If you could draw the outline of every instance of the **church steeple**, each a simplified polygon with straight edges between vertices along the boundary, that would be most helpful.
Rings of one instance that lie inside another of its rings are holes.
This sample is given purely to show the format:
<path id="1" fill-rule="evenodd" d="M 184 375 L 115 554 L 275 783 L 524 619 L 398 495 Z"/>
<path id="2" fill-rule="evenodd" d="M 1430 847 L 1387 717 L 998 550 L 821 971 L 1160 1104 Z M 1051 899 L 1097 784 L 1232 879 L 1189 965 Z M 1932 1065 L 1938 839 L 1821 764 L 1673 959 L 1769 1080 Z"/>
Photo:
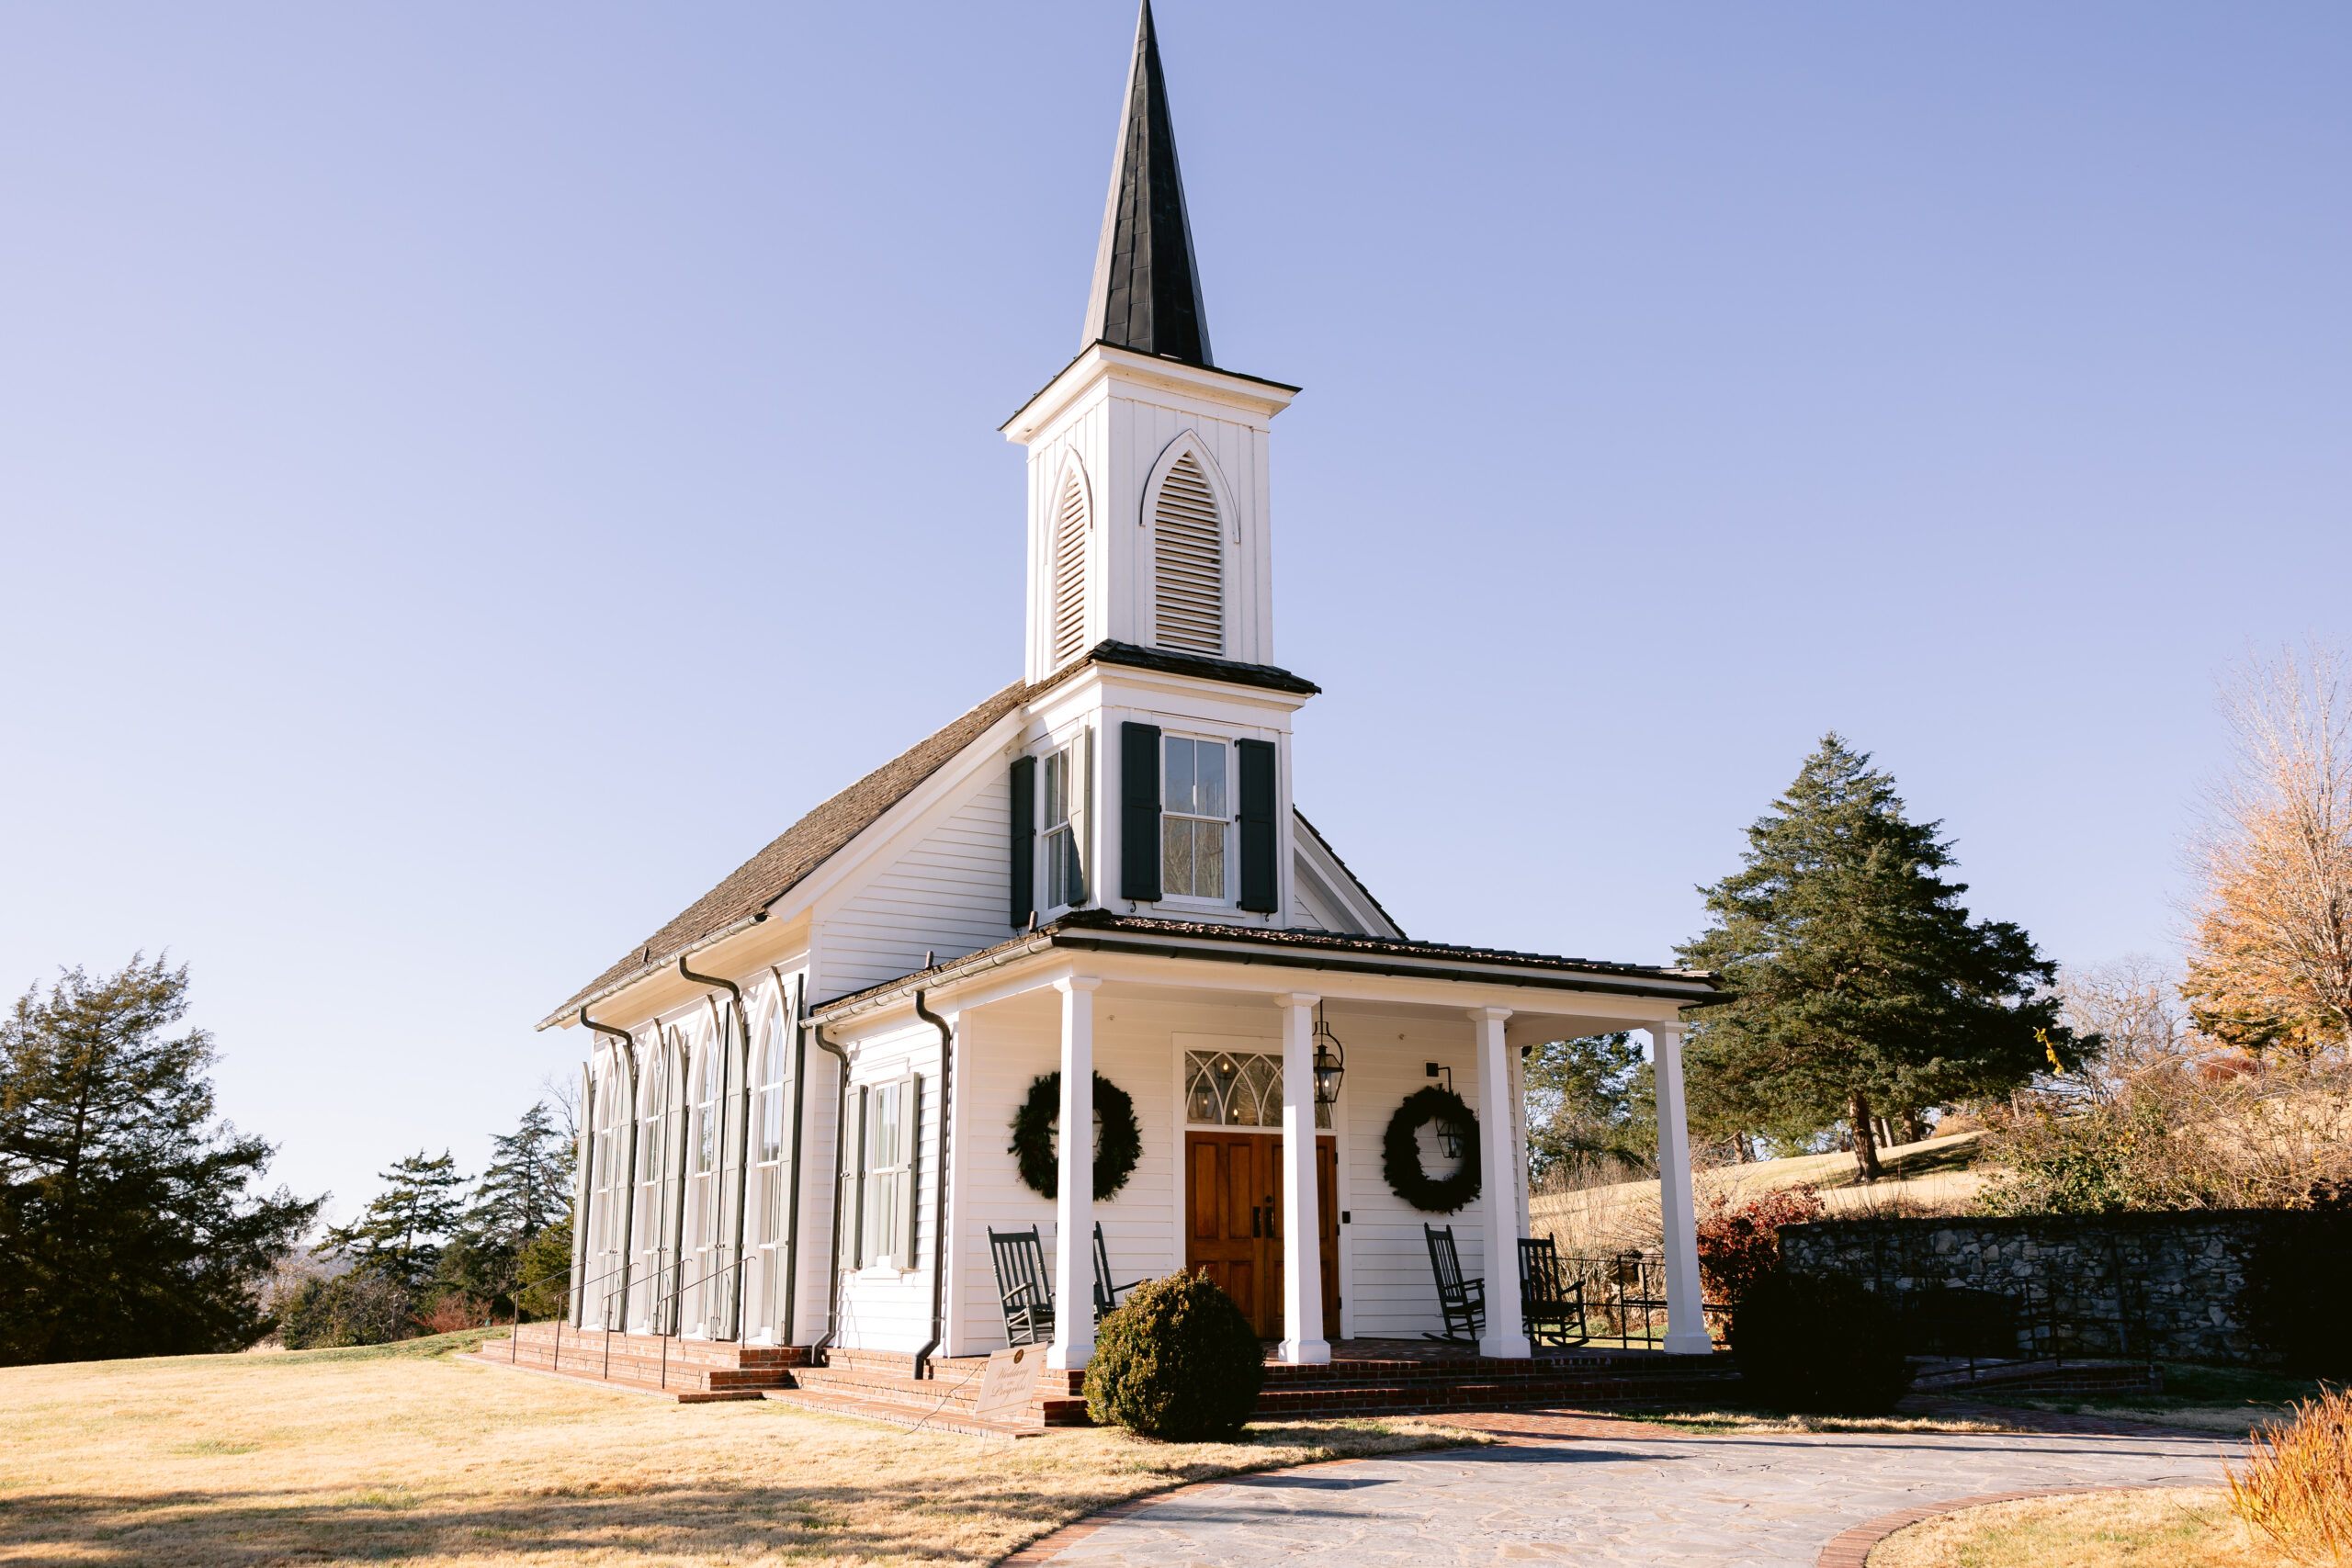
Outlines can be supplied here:
<path id="1" fill-rule="evenodd" d="M 1213 364 L 1197 267 L 1194 258 L 1165 83 L 1148 0 L 1142 2 L 1111 184 L 1080 347 L 1098 342 L 1204 367 Z"/>

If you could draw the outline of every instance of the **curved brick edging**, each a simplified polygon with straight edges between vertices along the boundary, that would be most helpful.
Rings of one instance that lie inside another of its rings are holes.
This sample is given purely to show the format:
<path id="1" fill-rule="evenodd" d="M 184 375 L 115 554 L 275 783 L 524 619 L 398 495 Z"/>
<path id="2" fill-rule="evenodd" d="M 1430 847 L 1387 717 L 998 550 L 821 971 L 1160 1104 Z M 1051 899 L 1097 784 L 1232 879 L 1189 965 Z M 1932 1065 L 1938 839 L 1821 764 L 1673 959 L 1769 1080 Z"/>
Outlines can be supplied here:
<path id="1" fill-rule="evenodd" d="M 1816 1568 L 1864 1568 L 1871 1549 L 1900 1530 L 1936 1517 L 1987 1505 L 2033 1499 L 2165 1488 L 2177 1483 L 2170 1482 L 2120 1485 L 2058 1487 L 1983 1495 L 1925 1505 L 1883 1516 L 1841 1532 L 1824 1547 L 1816 1562 Z"/>

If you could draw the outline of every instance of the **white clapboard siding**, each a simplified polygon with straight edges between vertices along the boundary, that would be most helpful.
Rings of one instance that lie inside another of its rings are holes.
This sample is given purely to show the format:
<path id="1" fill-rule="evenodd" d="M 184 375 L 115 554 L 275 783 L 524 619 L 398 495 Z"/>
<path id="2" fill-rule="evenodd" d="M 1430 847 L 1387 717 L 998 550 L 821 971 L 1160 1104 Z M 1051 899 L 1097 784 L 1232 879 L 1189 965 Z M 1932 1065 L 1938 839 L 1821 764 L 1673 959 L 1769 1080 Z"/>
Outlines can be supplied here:
<path id="1" fill-rule="evenodd" d="M 1343 1232 L 1349 1258 L 1350 1332 L 1365 1337 L 1410 1337 L 1442 1329 L 1427 1251 L 1424 1224 L 1453 1227 L 1465 1275 L 1488 1275 L 1484 1243 L 1486 1196 L 1453 1215 L 1429 1214 L 1412 1208 L 1389 1188 L 1384 1172 L 1383 1140 L 1387 1123 L 1406 1097 L 1430 1084 L 1423 1066 L 1431 1060 L 1452 1068 L 1454 1086 L 1479 1118 L 1482 1136 L 1510 1135 L 1490 1125 L 1477 1085 L 1471 1026 L 1419 1020 L 1333 1018 L 1331 1021 L 1348 1043 L 1349 1063 L 1342 1091 L 1340 1158 L 1347 1168 L 1347 1204 L 1353 1221 Z M 1510 1278 L 1490 1283 L 1489 1290 L 1515 1288 L 1515 1259 Z"/>
<path id="2" fill-rule="evenodd" d="M 1052 576 L 1053 665 L 1057 667 L 1078 656 L 1087 646 L 1088 520 L 1084 491 L 1075 473 L 1067 481 L 1056 513 Z"/>
<path id="3" fill-rule="evenodd" d="M 1200 464 L 1189 454 L 1177 461 L 1163 480 L 1154 511 L 1155 638 L 1159 647 L 1209 656 L 1224 654 L 1224 542 L 1215 499 Z"/>
<path id="4" fill-rule="evenodd" d="M 989 946 L 1012 935 L 1007 912 L 1010 897 L 1009 776 L 1005 768 L 988 767 L 975 779 L 971 791 L 950 814 L 903 852 L 867 875 L 840 904 L 823 911 L 816 996 L 838 996 L 918 971 L 927 951 L 942 961 Z"/>
<path id="5" fill-rule="evenodd" d="M 1058 998 L 1049 991 L 983 1010 L 961 1021 L 965 1054 L 957 1096 L 967 1101 L 969 1132 L 958 1171 L 960 1271 L 956 1354 L 979 1354 L 1006 1345 L 987 1232 L 1038 1228 L 1050 1269 L 1056 1242 L 1056 1205 L 1023 1184 L 1009 1148 L 1012 1118 L 1037 1076 L 1057 1070 L 1061 1023 Z M 1116 1283 L 1162 1277 L 1182 1268 L 1179 1106 L 1173 1040 L 1177 1032 L 1234 1032 L 1236 1013 L 1249 1011 L 1271 1021 L 1272 1010 L 1139 1002 L 1130 998 L 1109 1002 L 1097 998 L 1095 1070 L 1132 1096 L 1142 1134 L 1142 1154 L 1127 1183 L 1112 1200 L 1094 1205 Z M 1091 1281 L 1091 1262 L 1080 1277 Z"/>
<path id="6" fill-rule="evenodd" d="M 839 1343 L 845 1348 L 912 1352 L 929 1337 L 932 1267 L 937 1255 L 938 1220 L 936 1202 L 940 1087 L 938 1034 L 926 1024 L 914 1032 L 902 1030 L 872 1040 L 850 1042 L 853 1121 L 855 1115 L 857 1088 L 888 1083 L 911 1071 L 920 1077 L 920 1118 L 914 1169 L 915 1267 L 908 1270 L 847 1268 L 855 1239 L 856 1190 L 853 1185 L 843 1191 L 844 1249 Z M 828 1182 L 824 1203 L 830 1216 L 831 1195 Z M 821 1305 L 811 1322 L 821 1320 Z"/>

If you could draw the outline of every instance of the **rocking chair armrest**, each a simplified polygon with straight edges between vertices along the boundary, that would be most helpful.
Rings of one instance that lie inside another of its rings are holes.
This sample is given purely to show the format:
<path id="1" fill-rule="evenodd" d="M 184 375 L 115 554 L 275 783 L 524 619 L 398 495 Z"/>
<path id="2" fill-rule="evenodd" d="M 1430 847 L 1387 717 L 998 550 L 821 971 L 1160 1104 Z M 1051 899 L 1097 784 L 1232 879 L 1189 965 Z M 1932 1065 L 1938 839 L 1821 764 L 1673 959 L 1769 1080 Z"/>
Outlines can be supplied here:
<path id="1" fill-rule="evenodd" d="M 1464 1298 L 1483 1307 L 1485 1301 L 1485 1280 L 1483 1277 L 1464 1279 L 1460 1283 Z"/>

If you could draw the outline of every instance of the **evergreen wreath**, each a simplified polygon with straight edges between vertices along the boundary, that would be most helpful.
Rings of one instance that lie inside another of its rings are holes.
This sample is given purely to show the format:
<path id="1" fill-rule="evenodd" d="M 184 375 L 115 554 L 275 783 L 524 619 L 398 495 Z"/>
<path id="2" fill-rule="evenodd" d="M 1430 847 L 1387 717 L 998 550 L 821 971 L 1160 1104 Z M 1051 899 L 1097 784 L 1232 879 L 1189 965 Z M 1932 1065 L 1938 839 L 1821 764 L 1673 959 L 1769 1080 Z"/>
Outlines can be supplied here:
<path id="1" fill-rule="evenodd" d="M 1384 1138 L 1384 1173 L 1391 1190 L 1419 1211 L 1453 1214 L 1477 1197 L 1481 1185 L 1481 1144 L 1476 1118 L 1458 1094 L 1433 1085 L 1407 1097 L 1388 1123 Z M 1458 1128 L 1464 1144 L 1459 1170 L 1444 1179 L 1432 1179 L 1424 1170 L 1416 1134 L 1420 1125 L 1434 1121 Z"/>
<path id="2" fill-rule="evenodd" d="M 1059 1070 L 1035 1077 L 1025 1100 L 1012 1120 L 1012 1142 L 1008 1151 L 1017 1156 L 1021 1179 L 1030 1188 L 1049 1201 L 1057 1197 L 1058 1173 L 1052 1124 L 1058 1117 L 1061 1075 Z M 1092 1078 L 1094 1110 L 1102 1122 L 1100 1144 L 1094 1154 L 1093 1201 L 1108 1201 L 1128 1182 L 1141 1153 L 1141 1135 L 1131 1096 L 1097 1072 Z"/>

